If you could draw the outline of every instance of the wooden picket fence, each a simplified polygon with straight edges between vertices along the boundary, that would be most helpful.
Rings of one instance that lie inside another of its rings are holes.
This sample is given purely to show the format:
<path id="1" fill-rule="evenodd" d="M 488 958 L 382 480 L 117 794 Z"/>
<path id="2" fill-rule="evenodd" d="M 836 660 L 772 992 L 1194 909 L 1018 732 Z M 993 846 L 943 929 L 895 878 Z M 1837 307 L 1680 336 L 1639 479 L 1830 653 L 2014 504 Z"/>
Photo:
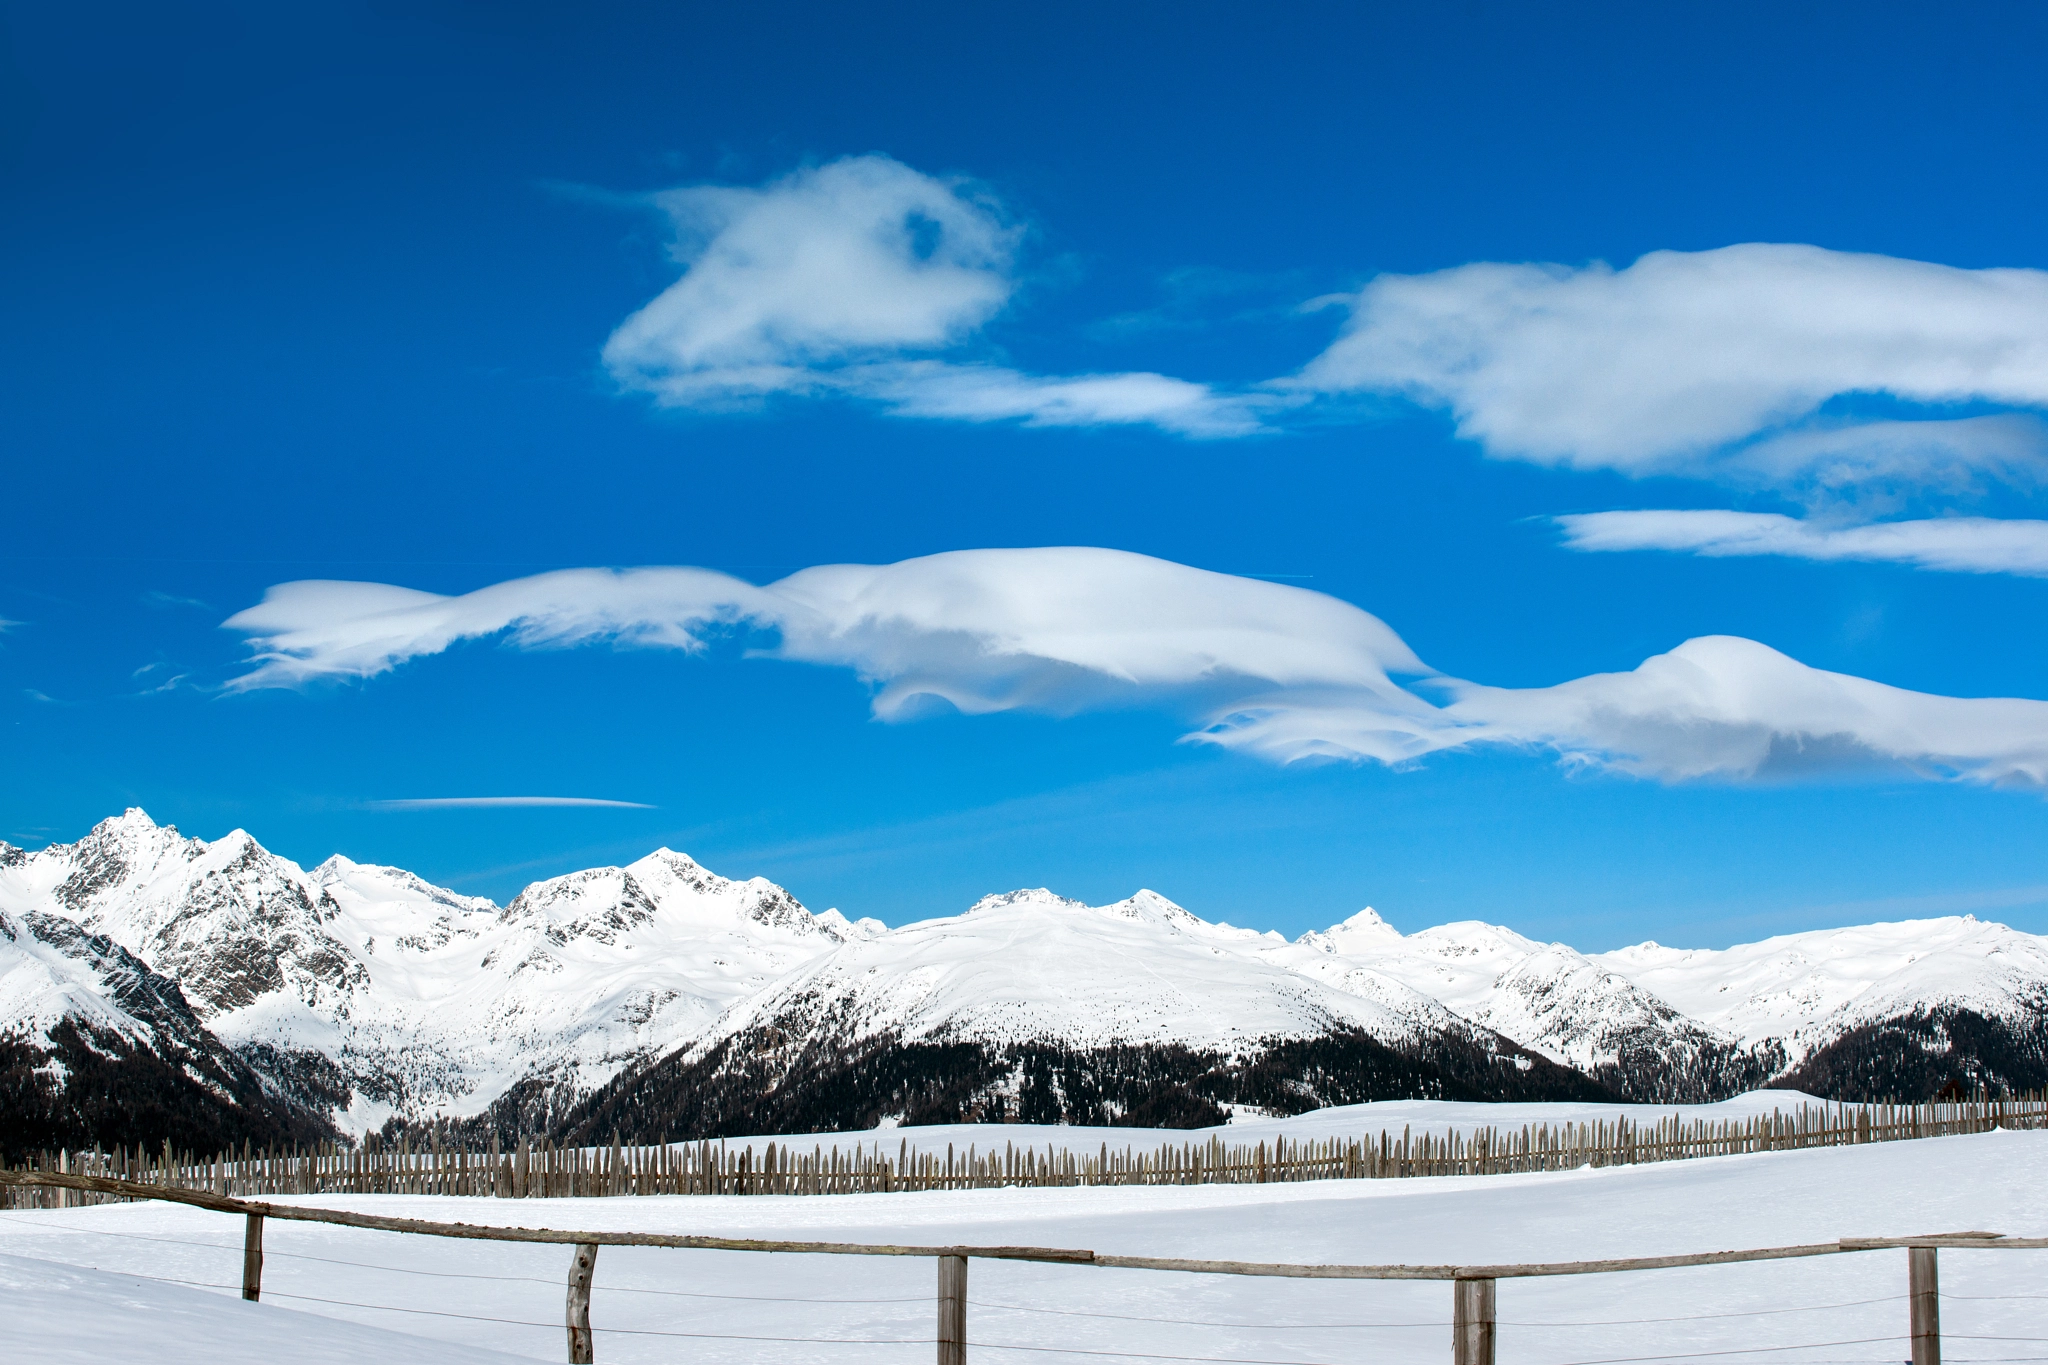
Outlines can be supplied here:
<path id="1" fill-rule="evenodd" d="M 1228 1143 L 1220 1134 L 1184 1144 L 1080 1153 L 1056 1144 L 916 1151 L 904 1137 L 893 1154 L 872 1138 L 852 1146 L 710 1142 L 569 1149 L 522 1142 L 515 1149 L 481 1152 L 406 1144 L 282 1152 L 245 1149 L 204 1158 L 170 1149 L 42 1153 L 10 1169 L 103 1177 L 219 1195 L 382 1193 L 518 1198 L 638 1195 L 769 1194 L 793 1195 L 1025 1187 L 1230 1184 L 1497 1174 L 1636 1164 L 1742 1153 L 1840 1146 L 2048 1126 L 2048 1095 L 2034 1094 L 1926 1104 L 1813 1105 L 1737 1119 L 1614 1120 L 1482 1128 L 1465 1133 L 1387 1132 L 1365 1137 Z M 4 1194 L 6 1207 L 58 1206 L 103 1198 L 79 1190 L 13 1187 Z"/>

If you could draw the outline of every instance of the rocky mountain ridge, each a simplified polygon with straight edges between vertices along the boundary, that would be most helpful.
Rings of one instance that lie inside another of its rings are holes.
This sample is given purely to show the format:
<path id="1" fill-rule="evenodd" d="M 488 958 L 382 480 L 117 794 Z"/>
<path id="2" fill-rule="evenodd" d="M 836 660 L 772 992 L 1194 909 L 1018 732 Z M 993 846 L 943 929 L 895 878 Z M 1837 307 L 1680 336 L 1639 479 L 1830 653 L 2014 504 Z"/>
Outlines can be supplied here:
<path id="1" fill-rule="evenodd" d="M 2048 1082 L 2048 941 L 1967 917 L 1811 932 L 1713 952 L 1644 945 L 1592 956 L 1474 921 L 1401 934 L 1371 910 L 1296 939 L 1208 922 L 1150 890 L 1096 908 L 1037 889 L 987 897 L 962 914 L 898 927 L 810 911 L 774 883 L 723 879 L 676 851 L 533 883 L 505 906 L 337 855 L 307 872 L 239 831 L 207 844 L 128 810 L 76 841 L 31 852 L 0 846 L 0 1082 L 56 1130 L 84 1123 L 79 1075 L 142 1074 L 191 1125 L 354 1136 L 399 1124 L 558 1134 L 620 1130 L 647 1137 L 1035 1114 L 1025 1121 L 1213 1122 L 1236 1105 L 1281 1110 L 1390 1097 L 1709 1099 L 1776 1081 L 1843 1098 L 1917 1095 L 1949 1080 L 2026 1088 Z"/>

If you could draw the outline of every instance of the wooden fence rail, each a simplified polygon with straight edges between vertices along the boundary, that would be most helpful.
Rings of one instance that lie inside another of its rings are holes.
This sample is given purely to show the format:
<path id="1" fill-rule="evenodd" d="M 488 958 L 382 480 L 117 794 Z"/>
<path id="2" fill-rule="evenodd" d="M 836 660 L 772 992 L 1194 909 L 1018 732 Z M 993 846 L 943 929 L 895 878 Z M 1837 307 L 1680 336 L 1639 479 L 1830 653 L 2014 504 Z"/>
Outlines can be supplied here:
<path id="1" fill-rule="evenodd" d="M 1972 1231 L 1892 1238 L 1849 1238 L 1827 1243 L 1576 1262 L 1455 1265 L 1321 1265 L 1121 1256 L 1082 1249 L 1007 1246 L 927 1246 L 807 1242 L 495 1226 L 385 1217 L 340 1210 L 248 1201 L 204 1191 L 156 1186 L 107 1177 L 43 1172 L 0 1172 L 0 1187 L 176 1202 L 246 1218 L 243 1299 L 260 1299 L 262 1227 L 271 1218 L 461 1239 L 566 1244 L 573 1248 L 567 1279 L 565 1324 L 569 1365 L 593 1365 L 595 1354 L 589 1303 L 598 1249 L 608 1244 L 751 1252 L 934 1258 L 938 1267 L 936 1365 L 966 1365 L 968 1347 L 966 1318 L 969 1258 L 1049 1262 L 1079 1267 L 1318 1279 L 1451 1281 L 1453 1286 L 1453 1365 L 1495 1365 L 1496 1291 L 1498 1280 L 1655 1270 L 1902 1249 L 1908 1250 L 1908 1332 L 1912 1365 L 1941 1365 L 1936 1254 L 1939 1250 L 2048 1250 L 2048 1238 L 2010 1238 L 1995 1232 Z"/>
<path id="2" fill-rule="evenodd" d="M 221 1195 L 369 1193 L 513 1197 L 735 1194 L 821 1194 L 1048 1186 L 1193 1185 L 1495 1174 L 1637 1164 L 1742 1153 L 1828 1147 L 2048 1126 L 2048 1096 L 2031 1095 L 1909 1105 L 1810 1105 L 1737 1119 L 1597 1120 L 1443 1133 L 1389 1132 L 1363 1137 L 1230 1143 L 1217 1134 L 1201 1142 L 1079 1153 L 1053 1145 L 917 1152 L 904 1136 L 893 1154 L 871 1139 L 842 1146 L 711 1142 L 572 1149 L 522 1142 L 512 1151 L 398 1146 L 228 1152 L 205 1158 L 169 1149 L 38 1153 L 13 1169 L 110 1177 L 162 1189 L 208 1190 Z M 7 1187 L 8 1207 L 102 1199 L 62 1187 Z"/>

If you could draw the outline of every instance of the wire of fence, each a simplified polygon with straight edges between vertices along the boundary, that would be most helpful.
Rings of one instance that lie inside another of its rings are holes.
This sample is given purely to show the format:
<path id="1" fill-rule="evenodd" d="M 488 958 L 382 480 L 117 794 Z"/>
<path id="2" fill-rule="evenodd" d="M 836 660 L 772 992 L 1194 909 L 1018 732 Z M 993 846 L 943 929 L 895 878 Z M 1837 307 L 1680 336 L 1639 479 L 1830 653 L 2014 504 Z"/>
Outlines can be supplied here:
<path id="1" fill-rule="evenodd" d="M 970 1298 L 970 1306 L 999 1311 L 1180 1326 L 1274 1330 L 1360 1330 L 1382 1328 L 1444 1328 L 1452 1325 L 1449 1320 L 1433 1320 L 1417 1322 L 1339 1323 L 1258 1323 L 1142 1316 L 990 1303 Z"/>
<path id="2" fill-rule="evenodd" d="M 1793 1351 L 1831 1349 L 1836 1347 L 1906 1342 L 1907 1338 L 1902 1335 L 1895 1334 L 1868 1338 L 1708 1351 L 1690 1351 L 1668 1354 L 1605 1358 L 1566 1362 L 1560 1365 L 1643 1365 L 1647 1362 L 1664 1362 L 1752 1355 L 1776 1354 Z"/>
<path id="3" fill-rule="evenodd" d="M 596 1285 L 593 1292 L 639 1294 L 696 1299 L 792 1304 L 851 1305 L 927 1303 L 927 1295 L 849 1299 L 788 1296 L 734 1295 L 638 1286 Z M 430 1270 L 416 1267 L 380 1264 L 281 1250 L 274 1247 L 266 1248 L 265 1257 L 315 1262 L 388 1273 L 444 1278 L 538 1284 L 554 1287 L 559 1283 L 555 1278 Z M 53 1232 L 193 1247 L 242 1254 L 243 1246 L 29 1221 L 12 1214 L 0 1214 L 0 1219 Z M 232 1290 L 233 1285 L 204 1286 Z"/>

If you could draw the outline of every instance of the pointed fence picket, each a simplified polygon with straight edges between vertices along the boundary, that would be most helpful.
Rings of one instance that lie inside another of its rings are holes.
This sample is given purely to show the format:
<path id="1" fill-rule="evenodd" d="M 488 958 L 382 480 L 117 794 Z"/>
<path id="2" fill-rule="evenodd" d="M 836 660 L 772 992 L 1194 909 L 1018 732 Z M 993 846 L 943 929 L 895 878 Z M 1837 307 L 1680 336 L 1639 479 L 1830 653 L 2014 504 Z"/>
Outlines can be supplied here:
<path id="1" fill-rule="evenodd" d="M 1216 1133 L 1199 1142 L 1081 1153 L 1057 1144 L 916 1151 L 903 1136 L 893 1154 L 872 1138 L 846 1147 L 794 1141 L 734 1144 L 721 1141 L 574 1148 L 522 1141 L 512 1150 L 381 1144 L 288 1151 L 243 1149 L 203 1157 L 169 1147 L 33 1153 L 6 1169 L 107 1177 L 233 1197 L 274 1194 L 374 1193 L 567 1198 L 621 1195 L 811 1194 L 1108 1185 L 1192 1185 L 1498 1174 L 1637 1164 L 1754 1152 L 1842 1146 L 2009 1129 L 2048 1128 L 2048 1095 L 2037 1094 L 1922 1104 L 1813 1105 L 1734 1119 L 1595 1120 L 1441 1133 L 1403 1131 L 1356 1138 L 1274 1139 L 1232 1144 Z M 79 1190 L 17 1187 L 7 1189 L 0 1207 L 59 1207 L 111 1198 Z"/>

